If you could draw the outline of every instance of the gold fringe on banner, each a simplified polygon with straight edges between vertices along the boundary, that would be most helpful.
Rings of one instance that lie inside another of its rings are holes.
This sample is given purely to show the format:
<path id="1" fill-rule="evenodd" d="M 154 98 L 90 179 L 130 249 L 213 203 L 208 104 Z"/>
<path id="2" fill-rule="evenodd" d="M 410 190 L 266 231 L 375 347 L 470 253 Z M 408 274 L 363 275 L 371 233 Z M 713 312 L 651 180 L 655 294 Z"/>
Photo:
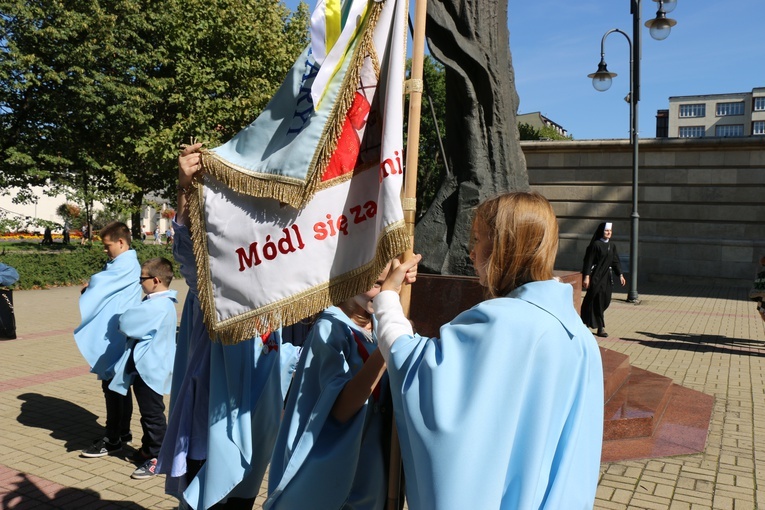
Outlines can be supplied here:
<path id="1" fill-rule="evenodd" d="M 393 223 L 386 228 L 378 242 L 375 258 L 369 263 L 323 284 L 288 298 L 219 322 L 216 315 L 209 261 L 204 214 L 204 186 L 198 183 L 188 199 L 194 250 L 198 271 L 198 293 L 204 322 L 212 339 L 227 345 L 235 344 L 284 326 L 292 325 L 333 305 L 369 290 L 389 261 L 410 248 L 410 238 L 403 220 Z"/>
<path id="2" fill-rule="evenodd" d="M 212 330 L 211 325 L 215 324 L 215 313 L 211 279 L 210 275 L 206 229 L 204 214 L 204 187 L 202 183 L 195 180 L 192 184 L 192 190 L 187 196 L 187 206 L 189 210 L 189 216 L 191 223 L 191 234 L 193 250 L 197 266 L 197 285 L 198 297 L 203 315 L 203 320 L 212 338 Z M 201 171 L 205 171 L 204 163 Z"/>
<path id="3" fill-rule="evenodd" d="M 328 118 L 318 144 L 318 148 L 313 157 L 305 180 L 296 179 L 272 174 L 256 174 L 228 162 L 209 150 L 202 150 L 202 164 L 207 172 L 236 192 L 256 197 L 273 198 L 294 208 L 299 209 L 309 202 L 319 187 L 322 177 L 337 146 L 342 130 L 346 115 L 353 102 L 358 87 L 361 67 L 365 58 L 370 55 L 379 81 L 379 64 L 373 41 L 373 33 L 385 2 L 374 2 L 367 17 L 367 26 L 362 33 L 361 40 L 354 50 L 348 69 L 343 79 L 339 93 Z"/>

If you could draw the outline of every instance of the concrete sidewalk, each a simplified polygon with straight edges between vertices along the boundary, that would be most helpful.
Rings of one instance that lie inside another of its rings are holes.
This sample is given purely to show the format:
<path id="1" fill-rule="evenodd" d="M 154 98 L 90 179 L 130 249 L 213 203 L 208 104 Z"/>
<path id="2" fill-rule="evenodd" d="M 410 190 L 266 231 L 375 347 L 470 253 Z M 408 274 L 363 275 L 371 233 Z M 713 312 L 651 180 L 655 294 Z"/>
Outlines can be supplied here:
<path id="1" fill-rule="evenodd" d="M 715 396 L 716 401 L 705 452 L 693 455 L 603 464 L 595 509 L 752 509 L 765 506 L 765 325 L 756 313 L 754 304 L 746 299 L 747 289 L 647 284 L 640 289 L 642 303 L 637 306 L 625 303 L 625 293 L 617 293 L 606 315 L 609 338 L 600 340 L 602 346 L 630 355 L 632 365 L 670 377 L 678 384 Z M 0 341 L 0 509 L 93 509 L 97 508 L 176 509 L 178 501 L 164 494 L 164 476 L 140 482 L 129 478 L 134 466 L 125 457 L 113 456 L 97 459 L 80 458 L 79 452 L 102 433 L 104 409 L 102 390 L 73 343 L 72 331 L 79 322 L 78 287 L 14 292 L 18 339 Z M 134 414 L 133 433 L 138 443 L 140 436 L 137 408 Z M 187 289 L 183 282 L 172 283 L 182 301 Z"/>

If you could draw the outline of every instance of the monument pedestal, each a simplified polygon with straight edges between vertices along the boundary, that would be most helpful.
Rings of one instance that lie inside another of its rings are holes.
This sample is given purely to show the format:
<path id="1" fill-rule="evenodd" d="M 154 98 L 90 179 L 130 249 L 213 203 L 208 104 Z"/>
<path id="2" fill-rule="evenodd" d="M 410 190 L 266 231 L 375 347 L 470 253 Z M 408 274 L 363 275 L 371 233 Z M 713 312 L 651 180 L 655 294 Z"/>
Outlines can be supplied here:
<path id="1" fill-rule="evenodd" d="M 669 378 L 631 366 L 627 355 L 601 347 L 604 376 L 604 440 L 601 461 L 608 462 L 630 459 L 657 457 L 701 452 L 704 448 L 713 404 L 713 397 L 675 384 Z M 410 317 L 419 333 L 425 336 L 437 336 L 440 326 L 452 320 L 456 315 L 483 300 L 483 289 L 475 277 L 420 274 L 412 288 Z M 574 287 L 574 306 L 579 312 L 581 304 L 581 273 L 556 271 L 555 276 Z"/>

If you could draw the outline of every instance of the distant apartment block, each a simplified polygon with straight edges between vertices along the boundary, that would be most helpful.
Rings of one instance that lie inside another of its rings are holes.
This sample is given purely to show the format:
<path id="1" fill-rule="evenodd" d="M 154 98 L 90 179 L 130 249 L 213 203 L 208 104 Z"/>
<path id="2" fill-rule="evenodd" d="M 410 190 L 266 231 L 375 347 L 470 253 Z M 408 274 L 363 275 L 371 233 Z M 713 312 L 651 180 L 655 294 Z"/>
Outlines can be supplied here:
<path id="1" fill-rule="evenodd" d="M 568 137 L 568 131 L 561 126 L 543 115 L 539 112 L 531 112 L 533 113 L 519 114 L 515 117 L 519 124 L 527 124 L 536 129 L 540 129 L 544 127 L 552 128 L 554 130 L 563 137 Z"/>
<path id="2" fill-rule="evenodd" d="M 742 137 L 749 136 L 765 136 L 765 87 L 754 88 L 751 92 L 669 97 L 669 110 L 657 110 L 656 138 Z"/>

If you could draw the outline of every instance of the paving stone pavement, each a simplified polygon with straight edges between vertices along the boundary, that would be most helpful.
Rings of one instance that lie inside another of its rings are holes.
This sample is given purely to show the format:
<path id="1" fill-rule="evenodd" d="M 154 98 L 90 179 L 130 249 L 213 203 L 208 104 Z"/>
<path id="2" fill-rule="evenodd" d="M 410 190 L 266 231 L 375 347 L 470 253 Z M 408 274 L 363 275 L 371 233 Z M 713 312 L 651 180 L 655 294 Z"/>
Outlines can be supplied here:
<path id="1" fill-rule="evenodd" d="M 629 355 L 632 365 L 670 377 L 677 383 L 716 397 L 706 449 L 700 454 L 602 464 L 595 509 L 741 510 L 765 507 L 765 326 L 746 297 L 747 289 L 666 284 L 646 284 L 640 288 L 641 305 L 626 304 L 624 292 L 617 292 L 606 316 L 609 338 L 600 340 L 600 345 Z M 78 286 L 14 292 L 18 334 L 17 340 L 0 340 L 0 509 L 94 509 L 98 508 L 175 509 L 178 501 L 164 494 L 164 476 L 142 481 L 129 479 L 134 466 L 127 460 L 132 448 L 122 454 L 98 459 L 83 459 L 78 453 L 103 431 L 104 405 L 100 384 L 88 370 L 73 341 L 72 331 L 79 322 Z M 132 425 L 137 444 L 140 436 L 137 408 Z M 182 281 L 172 285 L 183 297 L 187 289 Z M 255 507 L 263 504 L 265 483 Z"/>

